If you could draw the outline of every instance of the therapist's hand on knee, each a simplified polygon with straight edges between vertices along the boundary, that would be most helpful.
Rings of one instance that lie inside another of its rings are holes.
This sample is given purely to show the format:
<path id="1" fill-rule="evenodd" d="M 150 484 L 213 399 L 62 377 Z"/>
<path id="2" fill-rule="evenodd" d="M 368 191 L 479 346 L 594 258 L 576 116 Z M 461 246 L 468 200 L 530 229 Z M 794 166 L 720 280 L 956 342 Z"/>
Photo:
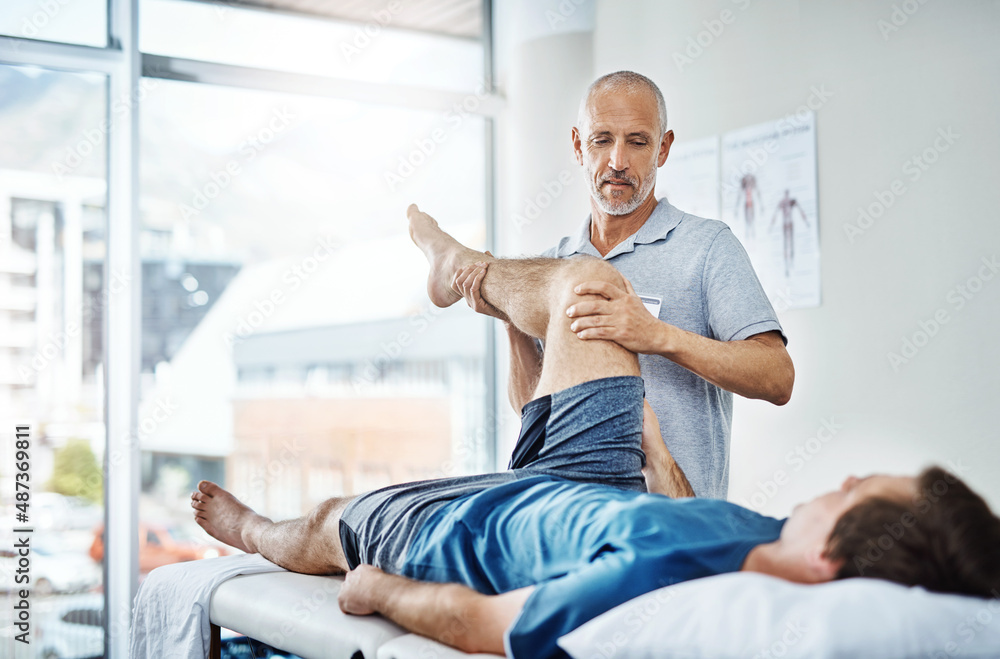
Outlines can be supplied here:
<path id="1" fill-rule="evenodd" d="M 626 349 L 636 353 L 651 354 L 659 351 L 663 335 L 668 326 L 650 313 L 627 279 L 622 277 L 624 289 L 604 281 L 585 282 L 575 287 L 574 292 L 579 295 L 592 297 L 576 302 L 567 308 L 566 313 L 573 321 L 570 328 L 580 339 L 587 340 L 593 339 L 614 341 Z"/>

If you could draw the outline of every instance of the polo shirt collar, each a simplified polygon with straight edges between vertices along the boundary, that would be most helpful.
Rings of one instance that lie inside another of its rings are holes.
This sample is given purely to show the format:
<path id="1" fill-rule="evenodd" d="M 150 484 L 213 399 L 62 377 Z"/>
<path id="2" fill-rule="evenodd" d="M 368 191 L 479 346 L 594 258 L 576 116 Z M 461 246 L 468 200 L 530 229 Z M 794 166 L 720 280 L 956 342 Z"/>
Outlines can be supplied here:
<path id="1" fill-rule="evenodd" d="M 609 252 L 604 258 L 608 259 L 623 253 L 634 251 L 634 244 L 648 244 L 665 239 L 669 232 L 679 224 L 684 214 L 668 202 L 666 198 L 661 198 L 651 215 L 641 227 Z M 564 247 L 558 250 L 557 255 L 561 257 L 566 257 L 576 254 L 586 254 L 601 257 L 590 241 L 591 216 L 588 217 L 574 238 L 568 241 Z"/>

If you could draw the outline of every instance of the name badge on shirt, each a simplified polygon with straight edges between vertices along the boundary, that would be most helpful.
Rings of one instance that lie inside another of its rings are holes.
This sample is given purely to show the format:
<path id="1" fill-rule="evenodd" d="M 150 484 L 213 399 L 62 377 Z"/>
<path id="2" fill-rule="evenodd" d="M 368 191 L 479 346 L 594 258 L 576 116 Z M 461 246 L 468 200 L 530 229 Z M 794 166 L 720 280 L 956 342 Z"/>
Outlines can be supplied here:
<path id="1" fill-rule="evenodd" d="M 662 298 L 654 296 L 639 294 L 639 296 L 644 305 L 654 317 L 658 318 L 660 309 L 662 304 Z"/>

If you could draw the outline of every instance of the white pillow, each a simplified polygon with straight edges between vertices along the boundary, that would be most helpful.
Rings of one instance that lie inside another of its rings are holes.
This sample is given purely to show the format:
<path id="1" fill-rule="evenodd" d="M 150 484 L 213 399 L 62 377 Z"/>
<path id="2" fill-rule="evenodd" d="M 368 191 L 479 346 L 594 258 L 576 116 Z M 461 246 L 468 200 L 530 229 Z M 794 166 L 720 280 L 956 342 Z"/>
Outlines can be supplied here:
<path id="1" fill-rule="evenodd" d="M 879 580 L 856 578 L 815 585 L 795 584 L 763 574 L 739 572 L 699 579 L 660 589 L 622 604 L 559 639 L 558 644 L 574 659 L 704 658 L 725 659 L 858 658 L 862 657 L 940 659 L 955 657 L 1000 658 L 1000 600 L 932 593 Z"/>

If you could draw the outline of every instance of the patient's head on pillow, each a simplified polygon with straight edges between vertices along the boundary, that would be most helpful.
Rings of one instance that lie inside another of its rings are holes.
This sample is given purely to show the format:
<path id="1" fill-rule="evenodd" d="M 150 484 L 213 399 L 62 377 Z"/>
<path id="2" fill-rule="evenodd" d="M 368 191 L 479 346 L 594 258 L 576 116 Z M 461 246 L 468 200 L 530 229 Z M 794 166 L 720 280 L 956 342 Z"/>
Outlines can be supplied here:
<path id="1" fill-rule="evenodd" d="M 921 473 L 917 480 L 917 498 L 907 502 L 878 497 L 867 499 L 846 511 L 837 521 L 827 542 L 826 558 L 842 562 L 835 578 L 862 576 L 885 579 L 907 585 L 921 585 L 929 590 L 1000 598 L 1000 519 L 991 512 L 985 501 L 957 477 L 938 467 L 932 467 Z"/>

